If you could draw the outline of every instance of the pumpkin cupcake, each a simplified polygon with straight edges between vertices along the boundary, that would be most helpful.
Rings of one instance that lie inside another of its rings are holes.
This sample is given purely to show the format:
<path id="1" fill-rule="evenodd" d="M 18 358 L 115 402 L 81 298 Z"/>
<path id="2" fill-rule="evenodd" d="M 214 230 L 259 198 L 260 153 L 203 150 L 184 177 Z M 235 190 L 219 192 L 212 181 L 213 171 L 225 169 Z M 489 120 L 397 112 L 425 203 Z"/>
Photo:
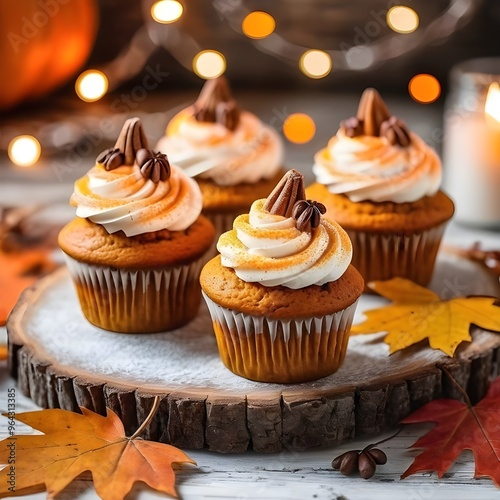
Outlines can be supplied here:
<path id="1" fill-rule="evenodd" d="M 391 115 L 376 89 L 367 89 L 362 96 L 356 116 L 343 121 L 337 134 L 329 141 L 328 146 L 316 154 L 313 169 L 317 182 L 307 189 L 307 195 L 322 202 L 328 208 L 328 213 L 338 221 L 350 236 L 353 246 L 353 264 L 361 273 L 366 283 L 375 280 L 386 280 L 397 276 L 409 279 L 424 286 L 428 284 L 431 278 L 439 246 L 446 225 L 454 212 L 454 204 L 439 188 L 441 181 L 441 163 L 435 151 L 426 145 L 422 139 L 410 131 L 403 121 Z"/>
<path id="2" fill-rule="evenodd" d="M 217 247 L 221 254 L 208 262 L 203 268 L 200 279 L 205 299 L 209 308 L 221 358 L 226 367 L 236 374 L 256 381 L 284 383 L 303 382 L 320 378 L 333 373 L 341 366 L 346 352 L 349 334 L 357 301 L 363 289 L 363 279 L 350 263 L 352 247 L 347 234 L 338 224 L 324 217 L 324 205 L 305 199 L 302 173 L 291 170 L 283 179 L 267 199 L 259 199 L 252 204 L 249 214 L 238 216 L 234 222 L 234 229 L 220 236 Z"/>
<path id="3" fill-rule="evenodd" d="M 114 148 L 107 150 L 98 157 L 96 165 L 83 177 L 76 181 L 71 204 L 77 207 L 77 218 L 64 227 L 59 234 L 59 245 L 63 251 L 78 294 L 83 313 L 90 322 L 99 327 L 116 332 L 136 333 L 165 331 L 181 326 L 197 315 L 201 294 L 198 280 L 202 264 L 202 257 L 213 242 L 214 229 L 209 220 L 201 216 L 202 198 L 197 184 L 169 162 L 165 154 L 149 150 L 139 118 L 127 120 Z"/>
<path id="4" fill-rule="evenodd" d="M 235 217 L 248 211 L 255 198 L 264 198 L 270 193 L 284 173 L 282 168 L 283 156 L 283 147 L 281 139 L 274 129 L 263 124 L 254 114 L 240 109 L 231 95 L 228 83 L 224 76 L 206 81 L 196 102 L 173 117 L 166 129 L 166 134 L 158 143 L 158 149 L 168 151 L 170 160 L 198 182 L 203 196 L 203 213 L 215 224 L 217 236 L 231 228 Z"/>

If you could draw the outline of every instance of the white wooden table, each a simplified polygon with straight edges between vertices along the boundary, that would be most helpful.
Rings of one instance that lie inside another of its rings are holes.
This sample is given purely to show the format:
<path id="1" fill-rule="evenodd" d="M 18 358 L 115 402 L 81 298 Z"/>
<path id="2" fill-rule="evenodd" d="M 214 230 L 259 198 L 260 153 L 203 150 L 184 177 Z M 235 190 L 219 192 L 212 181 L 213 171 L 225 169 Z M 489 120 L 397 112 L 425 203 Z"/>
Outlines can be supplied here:
<path id="1" fill-rule="evenodd" d="M 187 452 L 197 463 L 198 467 L 186 466 L 177 472 L 178 490 L 183 500 L 212 499 L 317 500 L 347 499 L 352 500 L 377 500 L 394 499 L 417 500 L 441 499 L 468 500 L 475 498 L 483 500 L 500 498 L 500 491 L 487 479 L 473 480 L 474 465 L 471 452 L 464 452 L 443 479 L 438 480 L 436 474 L 418 474 L 400 481 L 400 476 L 410 464 L 419 451 L 407 449 L 432 425 L 414 425 L 405 427 L 398 437 L 380 446 L 388 454 L 388 464 L 378 467 L 375 477 L 367 481 L 356 477 L 345 477 L 331 468 L 331 461 L 335 456 L 352 449 L 358 449 L 387 437 L 391 433 L 347 443 L 336 448 L 298 453 L 262 454 L 251 452 L 240 455 L 222 455 L 204 451 Z M 72 212 L 67 206 L 73 180 L 89 168 L 91 158 L 84 158 L 81 165 L 62 179 L 55 179 L 52 170 L 33 172 L 32 178 L 22 171 L 19 175 L 0 167 L 0 200 L 6 204 L 18 204 L 24 201 L 58 203 L 49 210 L 54 218 L 68 219 Z M 313 143 L 301 148 L 288 145 L 286 166 L 307 171 L 306 180 L 311 181 L 309 165 L 313 152 L 319 148 L 335 130 L 340 118 L 347 116 L 346 109 L 355 110 L 355 98 L 349 101 L 335 100 L 341 108 L 329 107 L 325 112 L 324 97 L 309 100 L 302 106 L 299 98 L 292 103 L 290 96 L 284 95 L 278 104 L 274 96 L 274 109 L 265 98 L 259 102 L 269 117 L 283 109 L 288 113 L 312 107 L 316 114 L 319 134 Z M 500 248 L 500 232 L 475 230 L 452 224 L 445 235 L 445 242 L 466 248 L 476 241 L 480 241 L 485 249 Z M 412 128 L 422 135 L 439 126 L 439 117 L 428 115 L 415 108 L 396 113 L 406 118 Z M 58 499 L 88 500 L 98 498 L 90 481 L 74 481 Z M 5 362 L 0 362 L 0 410 L 7 411 L 7 389 L 16 387 L 15 382 L 8 376 Z M 154 499 L 166 497 L 141 485 L 136 485 L 130 498 Z M 16 409 L 17 413 L 38 409 L 31 401 L 16 390 Z M 6 419 L 0 416 L 0 437 L 6 437 Z M 46 498 L 45 493 L 22 497 L 32 500 Z M 0 333 L 5 339 L 5 329 L 0 329 Z"/>

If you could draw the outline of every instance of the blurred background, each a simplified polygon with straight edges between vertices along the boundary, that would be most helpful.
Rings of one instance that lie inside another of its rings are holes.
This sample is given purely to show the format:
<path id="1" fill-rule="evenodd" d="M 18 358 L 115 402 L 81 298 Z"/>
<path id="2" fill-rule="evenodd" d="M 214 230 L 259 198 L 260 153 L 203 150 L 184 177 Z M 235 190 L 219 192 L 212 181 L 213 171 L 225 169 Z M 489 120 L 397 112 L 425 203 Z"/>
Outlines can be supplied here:
<path id="1" fill-rule="evenodd" d="M 126 118 L 139 116 L 152 146 L 165 132 L 166 125 L 175 113 L 194 102 L 205 80 L 226 74 L 240 107 L 252 111 L 281 134 L 285 145 L 285 167 L 302 170 L 308 184 L 314 180 L 311 169 L 314 155 L 337 131 L 340 121 L 355 114 L 362 90 L 374 86 L 381 92 L 391 111 L 442 155 L 444 162 L 444 188 L 456 202 L 455 222 L 448 227 L 445 242 L 463 248 L 462 254 L 482 263 L 499 275 L 500 243 L 500 5 L 496 0 L 55 0 L 0 0 L 0 331 L 21 290 L 41 274 L 50 271 L 58 260 L 56 237 L 60 226 L 75 216 L 68 202 L 75 180 L 92 167 L 99 152 L 113 145 Z M 476 246 L 468 249 L 476 241 L 494 250 L 485 252 Z"/>
<path id="2" fill-rule="evenodd" d="M 485 78 L 471 82 L 459 72 L 453 78 L 449 75 L 454 65 L 470 59 L 499 56 L 500 1 L 496 0 L 309 0 L 67 0 L 0 0 L 0 179 L 3 204 L 20 203 L 15 188 L 18 182 L 33 184 L 32 199 L 67 201 L 73 181 L 91 167 L 97 153 L 113 144 L 126 117 L 140 115 L 152 144 L 163 135 L 166 125 L 175 112 L 193 102 L 205 79 L 224 73 L 230 81 L 237 101 L 284 134 L 287 166 L 303 169 L 308 181 L 313 181 L 310 169 L 313 156 L 337 130 L 340 120 L 355 114 L 360 92 L 369 85 L 379 89 L 393 113 L 401 117 L 427 142 L 442 153 L 449 114 L 482 113 L 490 83 L 500 80 L 499 60 L 489 60 Z M 500 164 L 500 152 L 489 161 Z M 489 173 L 497 183 L 500 173 Z M 51 185 L 42 194 L 39 185 Z M 476 101 L 466 101 L 469 92 Z"/>

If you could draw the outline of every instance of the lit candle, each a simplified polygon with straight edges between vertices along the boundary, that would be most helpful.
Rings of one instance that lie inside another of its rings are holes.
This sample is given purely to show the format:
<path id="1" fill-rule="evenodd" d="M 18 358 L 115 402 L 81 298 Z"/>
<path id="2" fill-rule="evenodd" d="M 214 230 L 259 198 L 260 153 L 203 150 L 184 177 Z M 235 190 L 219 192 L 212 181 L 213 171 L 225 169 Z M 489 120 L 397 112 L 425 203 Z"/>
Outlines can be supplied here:
<path id="1" fill-rule="evenodd" d="M 456 221 L 483 227 L 500 227 L 500 85 L 496 82 L 491 83 L 491 74 L 489 81 L 482 80 L 483 91 L 479 91 L 475 81 L 474 96 L 469 92 L 461 93 L 462 99 L 455 103 L 453 107 L 448 106 L 448 113 L 445 117 L 445 137 L 444 150 L 445 180 L 444 187 L 456 203 Z"/>

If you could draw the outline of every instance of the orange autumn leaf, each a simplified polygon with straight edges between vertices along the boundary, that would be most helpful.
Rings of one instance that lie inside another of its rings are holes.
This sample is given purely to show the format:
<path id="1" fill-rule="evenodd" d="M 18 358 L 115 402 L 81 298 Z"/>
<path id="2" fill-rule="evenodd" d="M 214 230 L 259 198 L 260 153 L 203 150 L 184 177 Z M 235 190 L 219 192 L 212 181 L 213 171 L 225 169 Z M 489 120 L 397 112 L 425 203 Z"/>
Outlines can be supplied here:
<path id="1" fill-rule="evenodd" d="M 56 266 L 54 262 L 50 260 L 48 251 L 38 250 L 27 250 L 19 252 L 5 253 L 0 251 L 0 326 L 4 326 L 10 312 L 16 303 L 22 291 L 36 281 L 40 275 L 54 269 Z"/>
<path id="2" fill-rule="evenodd" d="M 440 350 L 452 357 L 458 345 L 464 341 L 471 341 L 470 330 L 471 323 L 484 329 L 500 332 L 500 308 L 494 304 L 498 299 L 491 297 L 459 297 L 444 301 L 435 293 L 408 280 L 395 278 L 388 281 L 375 281 L 368 286 L 394 303 L 365 312 L 366 321 L 352 326 L 351 335 L 384 332 L 388 333 L 384 340 L 389 345 L 391 354 L 428 338 L 431 348 Z"/>
<path id="3" fill-rule="evenodd" d="M 155 402 L 155 406 L 147 420 L 133 437 L 126 437 L 123 425 L 117 415 L 108 408 L 106 418 L 82 407 L 82 415 L 59 409 L 53 409 L 17 414 L 16 419 L 44 433 L 43 435 L 17 435 L 3 440 L 0 444 L 0 463 L 7 465 L 11 451 L 8 444 L 12 443 L 15 457 L 15 492 L 24 493 L 22 490 L 45 486 L 48 498 L 52 498 L 59 493 L 83 472 L 90 471 L 97 494 L 104 500 L 122 500 L 131 489 L 135 482 L 142 481 L 157 490 L 176 497 L 175 474 L 172 467 L 172 463 L 194 463 L 184 452 L 170 445 L 143 440 L 137 436 L 151 419 L 159 398 Z M 0 497 L 15 495 L 8 481 L 2 480 L 0 484 Z M 9 464 L 2 470 L 8 479 Z"/>

